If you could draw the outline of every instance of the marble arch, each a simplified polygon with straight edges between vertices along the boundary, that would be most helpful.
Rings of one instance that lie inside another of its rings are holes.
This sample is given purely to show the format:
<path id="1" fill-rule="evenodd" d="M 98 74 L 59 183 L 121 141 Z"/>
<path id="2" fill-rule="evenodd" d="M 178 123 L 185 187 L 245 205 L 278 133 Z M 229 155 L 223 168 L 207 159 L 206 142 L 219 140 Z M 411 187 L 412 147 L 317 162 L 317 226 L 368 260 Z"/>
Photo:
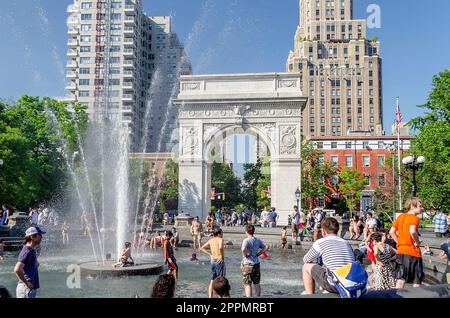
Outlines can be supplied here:
<path id="1" fill-rule="evenodd" d="M 288 216 L 296 202 L 294 193 L 300 185 L 301 161 L 301 122 L 302 112 L 308 99 L 302 96 L 299 75 L 290 73 L 263 73 L 255 74 L 206 75 L 182 76 L 180 83 L 180 94 L 175 102 L 179 109 L 179 129 L 180 133 L 179 146 L 179 210 L 199 217 L 204 220 L 211 207 L 210 193 L 211 187 L 211 166 L 212 162 L 211 151 L 225 138 L 231 135 L 244 133 L 253 135 L 270 150 L 271 158 L 272 204 L 280 215 L 279 224 L 287 224 Z"/>

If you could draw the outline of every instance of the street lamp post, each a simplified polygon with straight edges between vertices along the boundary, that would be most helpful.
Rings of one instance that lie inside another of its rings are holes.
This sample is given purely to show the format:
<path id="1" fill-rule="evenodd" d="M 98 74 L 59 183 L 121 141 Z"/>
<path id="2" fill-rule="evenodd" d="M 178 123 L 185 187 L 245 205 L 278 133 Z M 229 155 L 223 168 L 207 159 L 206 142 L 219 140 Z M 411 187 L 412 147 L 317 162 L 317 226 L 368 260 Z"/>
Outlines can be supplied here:
<path id="1" fill-rule="evenodd" d="M 412 188 L 413 196 L 416 197 L 417 195 L 417 190 L 418 190 L 416 182 L 416 172 L 423 167 L 424 164 L 426 160 L 427 159 L 423 156 L 416 157 L 414 156 L 408 156 L 402 160 L 403 164 L 408 168 L 410 168 L 413 172 L 413 184 Z"/>
<path id="2" fill-rule="evenodd" d="M 301 199 L 301 193 L 299 189 L 299 186 L 295 192 L 295 196 L 297 201 L 297 207 L 299 208 L 299 212 L 300 212 L 299 203 Z"/>

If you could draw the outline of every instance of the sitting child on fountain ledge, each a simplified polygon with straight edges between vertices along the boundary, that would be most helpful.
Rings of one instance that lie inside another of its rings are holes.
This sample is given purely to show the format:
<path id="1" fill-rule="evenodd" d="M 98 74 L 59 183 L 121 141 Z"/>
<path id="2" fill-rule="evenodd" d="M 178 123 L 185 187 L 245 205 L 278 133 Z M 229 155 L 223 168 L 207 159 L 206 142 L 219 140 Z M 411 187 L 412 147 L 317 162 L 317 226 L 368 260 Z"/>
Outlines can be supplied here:
<path id="1" fill-rule="evenodd" d="M 114 264 L 113 267 L 125 267 L 132 266 L 134 265 L 134 261 L 131 255 L 131 243 L 126 241 L 124 250 L 123 250 L 119 260 L 119 262 Z M 128 261 L 129 258 L 132 261 Z"/>

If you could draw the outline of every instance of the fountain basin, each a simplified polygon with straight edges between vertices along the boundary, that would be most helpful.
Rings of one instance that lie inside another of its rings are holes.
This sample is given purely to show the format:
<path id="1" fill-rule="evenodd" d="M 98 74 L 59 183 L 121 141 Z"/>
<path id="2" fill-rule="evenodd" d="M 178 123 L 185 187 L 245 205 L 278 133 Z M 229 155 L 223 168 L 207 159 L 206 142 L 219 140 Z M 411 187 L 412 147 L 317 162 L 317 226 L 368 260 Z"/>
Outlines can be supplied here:
<path id="1" fill-rule="evenodd" d="M 88 262 L 79 264 L 80 269 L 80 273 L 83 278 L 86 277 L 109 278 L 112 277 L 135 276 L 145 276 L 158 275 L 163 272 L 163 265 L 158 264 L 154 263 L 141 263 L 134 266 L 126 267 L 121 267 L 113 268 L 114 261 L 108 261 L 104 263 Z"/>

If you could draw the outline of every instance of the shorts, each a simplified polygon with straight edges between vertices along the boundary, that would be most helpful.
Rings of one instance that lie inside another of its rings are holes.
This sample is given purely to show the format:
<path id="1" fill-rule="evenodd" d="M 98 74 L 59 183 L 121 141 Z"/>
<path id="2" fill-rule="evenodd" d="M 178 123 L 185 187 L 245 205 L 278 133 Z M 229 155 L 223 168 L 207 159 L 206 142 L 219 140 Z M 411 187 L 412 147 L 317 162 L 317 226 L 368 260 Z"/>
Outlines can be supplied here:
<path id="1" fill-rule="evenodd" d="M 281 244 L 286 245 L 287 244 L 287 240 L 288 239 L 284 238 L 281 240 Z"/>
<path id="2" fill-rule="evenodd" d="M 201 237 L 201 233 L 197 234 L 193 234 L 192 237 L 193 235 L 193 240 L 195 241 L 199 241 L 200 243 Z"/>
<path id="3" fill-rule="evenodd" d="M 19 282 L 17 285 L 16 292 L 16 298 L 36 298 L 37 293 L 37 289 L 32 289 L 34 290 L 29 289 L 23 282 Z"/>
<path id="4" fill-rule="evenodd" d="M 168 268 L 168 272 L 170 272 L 170 273 L 174 271 L 174 270 L 178 270 L 178 265 L 177 267 L 176 259 L 174 258 L 168 258 L 167 263 Z"/>
<path id="5" fill-rule="evenodd" d="M 261 277 L 260 268 L 260 263 L 252 265 L 246 264 L 242 264 L 241 267 L 243 278 L 243 284 L 248 286 L 249 285 L 255 284 L 256 285 L 260 284 Z"/>
<path id="6" fill-rule="evenodd" d="M 220 262 L 216 261 L 212 261 L 211 264 L 211 280 L 213 280 L 218 277 L 226 277 L 226 268 L 225 263 L 224 261 Z"/>
<path id="7" fill-rule="evenodd" d="M 292 224 L 292 232 L 296 234 L 298 234 L 299 230 L 299 228 L 297 224 Z"/>
<path id="8" fill-rule="evenodd" d="M 398 254 L 396 262 L 397 264 L 397 273 L 396 278 L 398 279 L 405 280 L 406 283 L 411 284 L 420 284 L 423 282 L 425 274 L 424 275 L 424 270 L 422 258 L 415 257 L 410 255 Z"/>
<path id="9" fill-rule="evenodd" d="M 328 280 L 328 274 L 326 269 L 321 266 L 317 265 L 314 265 L 311 270 L 311 275 L 315 283 L 321 287 L 325 290 L 331 293 L 339 294 L 338 290 L 336 289 L 334 285 L 330 284 Z"/>

